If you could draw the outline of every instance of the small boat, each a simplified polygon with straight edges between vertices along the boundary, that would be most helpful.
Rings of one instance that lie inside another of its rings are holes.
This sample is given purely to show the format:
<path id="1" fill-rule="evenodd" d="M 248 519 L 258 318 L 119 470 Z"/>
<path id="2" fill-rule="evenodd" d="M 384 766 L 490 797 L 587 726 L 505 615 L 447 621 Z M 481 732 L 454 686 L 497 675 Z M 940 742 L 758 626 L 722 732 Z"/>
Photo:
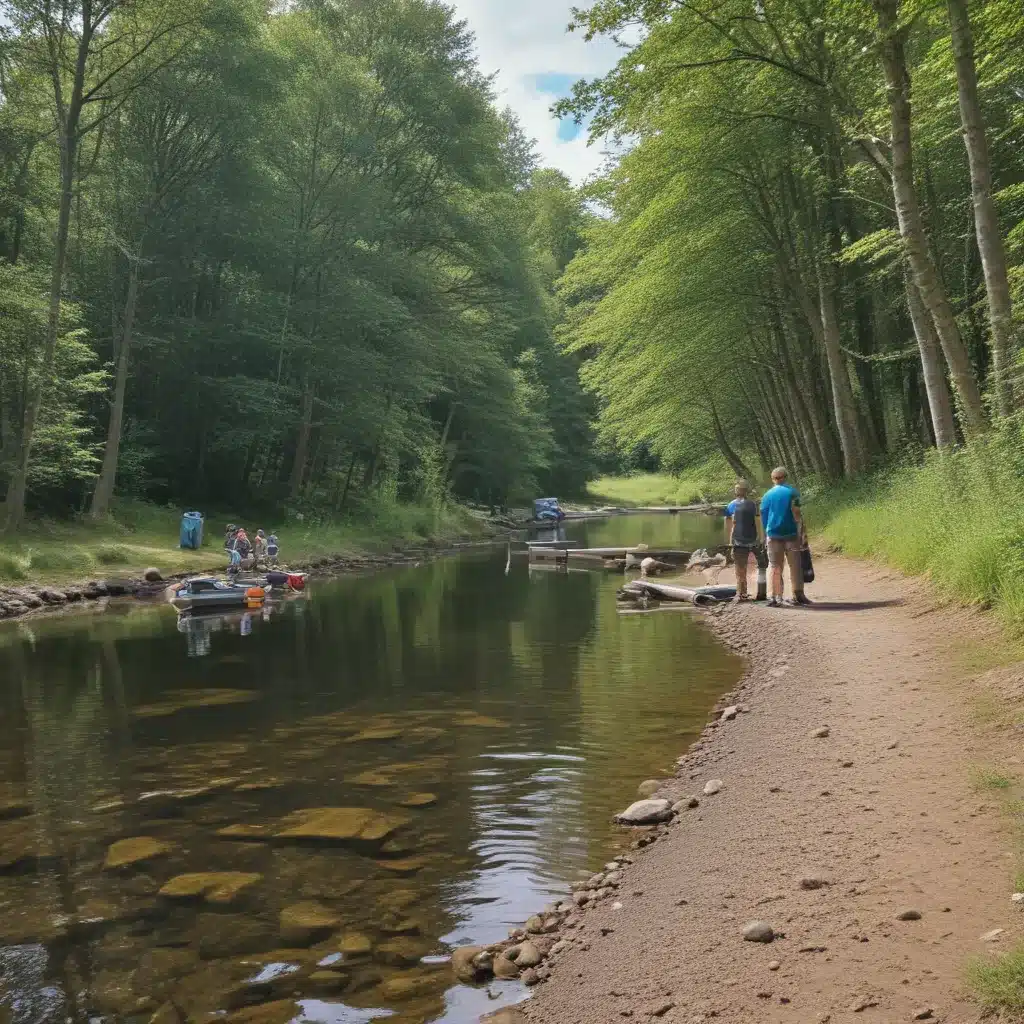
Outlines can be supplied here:
<path id="1" fill-rule="evenodd" d="M 240 582 L 231 582 L 211 577 L 201 577 L 188 580 L 174 588 L 170 596 L 171 604 L 180 609 L 195 610 L 209 608 L 257 608 L 263 605 L 271 587 Z"/>

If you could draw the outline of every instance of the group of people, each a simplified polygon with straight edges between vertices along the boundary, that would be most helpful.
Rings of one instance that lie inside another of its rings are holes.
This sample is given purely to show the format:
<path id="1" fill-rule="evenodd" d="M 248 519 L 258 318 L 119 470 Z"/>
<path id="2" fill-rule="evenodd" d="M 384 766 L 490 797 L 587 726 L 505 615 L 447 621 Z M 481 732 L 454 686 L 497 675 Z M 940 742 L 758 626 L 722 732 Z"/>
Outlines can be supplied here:
<path id="1" fill-rule="evenodd" d="M 739 481 L 735 488 L 735 498 L 726 508 L 726 533 L 734 555 L 737 586 L 736 602 L 749 601 L 748 578 L 750 561 L 766 549 L 769 571 L 768 606 L 781 607 L 784 596 L 783 567 L 788 564 L 793 605 L 811 605 L 804 592 L 803 552 L 808 544 L 798 491 L 787 482 L 788 473 L 784 467 L 778 467 L 771 474 L 773 485 L 762 497 L 759 505 L 749 497 L 749 487 L 746 481 Z"/>
<path id="2" fill-rule="evenodd" d="M 260 528 L 251 542 L 244 527 L 229 524 L 226 531 L 224 546 L 229 558 L 228 572 L 236 572 L 243 569 L 254 569 L 264 566 L 270 567 L 276 565 L 279 555 L 279 545 L 277 536 L 273 534 L 267 536 Z"/>

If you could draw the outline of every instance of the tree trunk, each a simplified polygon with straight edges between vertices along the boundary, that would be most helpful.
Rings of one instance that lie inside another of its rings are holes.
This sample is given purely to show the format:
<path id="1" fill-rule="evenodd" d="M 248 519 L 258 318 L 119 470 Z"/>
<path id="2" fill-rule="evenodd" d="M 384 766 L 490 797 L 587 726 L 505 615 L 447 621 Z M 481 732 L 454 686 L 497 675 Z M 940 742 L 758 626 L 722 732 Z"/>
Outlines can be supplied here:
<path id="1" fill-rule="evenodd" d="M 951 398 L 941 361 L 940 348 L 933 324 L 925 309 L 915 282 L 908 274 L 906 281 L 906 294 L 912 322 L 920 354 L 923 380 L 928 401 L 933 432 L 938 448 L 946 448 L 955 444 L 956 438 Z"/>
<path id="2" fill-rule="evenodd" d="M 116 364 L 114 394 L 111 406 L 105 450 L 100 473 L 93 493 L 90 514 L 93 519 L 106 517 L 114 493 L 123 421 L 123 416 L 130 351 L 137 300 L 139 280 L 139 262 L 133 258 L 130 262 L 130 274 L 125 304 L 123 325 Z"/>
<path id="3" fill-rule="evenodd" d="M 952 47 L 957 73 L 960 111 L 971 176 L 975 229 L 987 293 L 991 334 L 992 367 L 997 408 L 1001 416 L 1008 416 L 1013 412 L 1013 385 L 1008 373 L 1016 353 L 1016 336 L 1008 278 L 1006 254 L 993 195 L 991 164 L 979 97 L 972 33 L 967 0 L 947 0 L 951 29 Z"/>
<path id="4" fill-rule="evenodd" d="M 892 182 L 898 221 L 914 280 L 925 308 L 932 318 L 963 409 L 965 434 L 976 437 L 987 429 L 988 423 L 979 388 L 951 306 L 931 255 L 914 182 L 911 124 L 910 80 L 905 51 L 905 30 L 898 27 L 899 0 L 874 0 L 881 37 L 881 52 L 891 118 Z"/>
<path id="5" fill-rule="evenodd" d="M 70 96 L 67 107 L 63 108 L 56 91 L 54 97 L 57 108 L 60 179 L 57 227 L 51 273 L 48 315 L 42 363 L 35 379 L 30 384 L 25 405 L 21 439 L 21 452 L 10 481 L 6 497 L 5 528 L 14 529 L 23 522 L 34 433 L 47 387 L 52 376 L 62 308 L 62 293 L 67 254 L 80 122 L 85 84 L 86 65 L 92 38 L 91 18 L 85 15 L 82 36 L 78 44 Z M 56 80 L 63 70 L 55 67 L 52 72 Z"/>
<path id="6" fill-rule="evenodd" d="M 841 336 L 835 304 L 833 285 L 828 271 L 819 260 L 817 270 L 821 324 L 821 336 L 828 364 L 835 419 L 839 433 L 845 475 L 851 477 L 859 475 L 865 468 L 865 454 L 846 359 L 841 346 Z"/>
<path id="7" fill-rule="evenodd" d="M 717 444 L 726 460 L 737 476 L 747 480 L 753 480 L 753 475 L 742 459 L 729 444 L 720 421 L 714 401 L 709 397 L 709 405 L 712 417 L 713 427 Z"/>
<path id="8" fill-rule="evenodd" d="M 300 425 L 290 479 L 289 488 L 291 497 L 295 499 L 300 496 L 305 472 L 312 426 L 312 420 L 314 405 L 314 390 L 312 385 L 307 382 L 304 389 Z"/>

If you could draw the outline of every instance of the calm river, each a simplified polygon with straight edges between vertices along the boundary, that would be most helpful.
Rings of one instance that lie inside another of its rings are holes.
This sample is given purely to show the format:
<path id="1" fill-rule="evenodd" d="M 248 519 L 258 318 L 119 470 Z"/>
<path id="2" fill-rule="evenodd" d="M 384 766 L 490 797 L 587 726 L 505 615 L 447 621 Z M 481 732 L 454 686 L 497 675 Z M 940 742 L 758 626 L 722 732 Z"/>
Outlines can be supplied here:
<path id="1" fill-rule="evenodd" d="M 173 608 L 132 605 L 0 627 L 0 1023 L 100 1020 L 173 1023 L 172 1003 L 191 1020 L 300 1021 L 464 1024 L 524 994 L 518 983 L 494 983 L 489 990 L 453 986 L 442 958 L 453 944 L 494 942 L 626 845 L 609 818 L 633 799 L 638 781 L 664 773 L 703 725 L 713 702 L 738 676 L 739 665 L 687 611 L 619 615 L 614 598 L 621 576 L 531 569 L 502 546 L 377 575 L 319 583 L 272 615 L 178 622 Z M 694 515 L 626 517 L 569 526 L 569 534 L 594 547 L 626 543 L 690 549 L 719 541 L 722 521 Z"/>

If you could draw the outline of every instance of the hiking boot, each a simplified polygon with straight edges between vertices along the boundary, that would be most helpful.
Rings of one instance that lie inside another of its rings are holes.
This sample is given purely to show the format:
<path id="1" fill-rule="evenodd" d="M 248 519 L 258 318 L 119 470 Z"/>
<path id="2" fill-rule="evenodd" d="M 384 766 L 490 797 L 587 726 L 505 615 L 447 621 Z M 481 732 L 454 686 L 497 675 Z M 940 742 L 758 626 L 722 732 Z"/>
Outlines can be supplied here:
<path id="1" fill-rule="evenodd" d="M 793 601 L 794 605 L 805 606 L 809 606 L 813 603 L 802 591 L 794 596 Z"/>
<path id="2" fill-rule="evenodd" d="M 782 607 L 780 600 L 776 597 L 772 597 L 768 599 L 767 606 L 771 608 L 778 608 Z"/>

